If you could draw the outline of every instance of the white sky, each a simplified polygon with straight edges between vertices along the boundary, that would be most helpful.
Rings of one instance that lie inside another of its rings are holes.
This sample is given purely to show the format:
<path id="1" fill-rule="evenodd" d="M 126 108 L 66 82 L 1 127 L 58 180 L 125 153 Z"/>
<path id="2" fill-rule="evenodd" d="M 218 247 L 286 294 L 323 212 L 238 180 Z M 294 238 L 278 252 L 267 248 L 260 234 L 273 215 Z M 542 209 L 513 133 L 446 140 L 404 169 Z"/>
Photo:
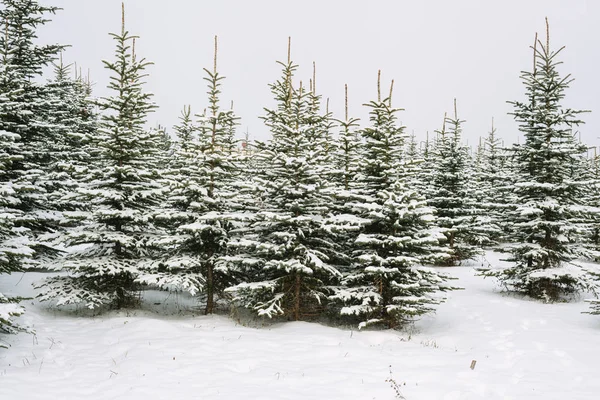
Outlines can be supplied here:
<path id="1" fill-rule="evenodd" d="M 387 88 L 391 79 L 395 79 L 394 106 L 407 109 L 400 114 L 401 121 L 423 141 L 426 131 L 439 130 L 445 110 L 451 112 L 453 97 L 457 98 L 460 117 L 465 120 L 464 136 L 471 144 L 488 133 L 493 116 L 500 136 L 510 143 L 518 137 L 517 125 L 507 113 L 512 109 L 505 101 L 523 99 L 524 91 L 519 77 L 520 71 L 532 68 L 531 47 L 535 32 L 545 33 L 544 16 L 550 18 L 551 42 L 556 46 L 567 46 L 561 59 L 565 63 L 561 70 L 572 74 L 575 79 L 565 101 L 568 106 L 597 111 L 583 116 L 587 123 L 580 128 L 583 141 L 594 146 L 600 144 L 600 77 L 597 66 L 600 55 L 600 0 L 452 0 L 388 1 L 326 0 L 230 0 L 208 1 L 176 0 L 126 0 L 127 29 L 140 37 L 137 54 L 156 64 L 149 69 L 148 90 L 153 92 L 160 109 L 150 117 L 150 122 L 170 127 L 175 124 L 184 104 L 192 104 L 192 112 L 200 112 L 206 105 L 206 91 L 202 68 L 212 66 L 213 36 L 219 35 L 219 70 L 225 77 L 222 99 L 225 106 L 234 99 L 236 112 L 243 118 L 240 133 L 249 130 L 251 138 L 265 139 L 270 135 L 258 117 L 264 114 L 263 107 L 274 105 L 267 85 L 279 77 L 281 68 L 274 61 L 286 59 L 287 36 L 292 36 L 292 59 L 301 66 L 296 79 L 308 83 L 312 73 L 312 61 L 317 63 L 317 91 L 330 101 L 335 117 L 342 118 L 344 83 L 349 84 L 351 113 L 366 123 L 367 113 L 362 105 L 375 97 L 377 70 L 382 69 L 382 86 Z M 65 60 L 90 69 L 96 95 L 107 95 L 108 76 L 100 60 L 113 58 L 114 45 L 108 33 L 120 30 L 120 0 L 41 0 L 42 4 L 51 4 L 64 8 L 40 34 L 41 42 L 58 42 L 73 45 L 65 54 Z"/>

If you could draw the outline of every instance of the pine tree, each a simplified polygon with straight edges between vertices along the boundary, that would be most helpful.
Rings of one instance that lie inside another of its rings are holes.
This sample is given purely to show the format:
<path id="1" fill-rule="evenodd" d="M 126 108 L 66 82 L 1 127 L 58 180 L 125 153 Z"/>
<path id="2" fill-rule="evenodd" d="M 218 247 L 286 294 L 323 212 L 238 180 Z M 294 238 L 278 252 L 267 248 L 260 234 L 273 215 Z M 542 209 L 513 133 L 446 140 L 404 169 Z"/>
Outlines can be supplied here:
<path id="1" fill-rule="evenodd" d="M 316 93 L 316 66 L 313 61 L 313 76 L 309 84 L 309 90 L 307 94 L 308 108 L 305 122 L 307 126 L 307 134 L 310 144 L 309 148 L 315 159 L 315 164 L 319 169 L 318 173 L 322 175 L 327 175 L 330 179 L 334 169 L 334 155 L 335 147 L 331 131 L 334 126 L 334 121 L 332 115 L 329 111 L 329 99 L 326 100 L 325 114 L 321 113 L 321 104 L 322 96 Z"/>
<path id="2" fill-rule="evenodd" d="M 319 173 L 321 166 L 317 158 L 320 150 L 315 148 L 314 136 L 322 137 L 323 133 L 316 133 L 311 119 L 315 115 L 311 109 L 314 98 L 301 84 L 295 89 L 292 82 L 294 72 L 297 67 L 291 60 L 288 46 L 288 63 L 278 62 L 283 68 L 283 77 L 269 86 L 277 103 L 276 109 L 266 109 L 265 123 L 272 132 L 272 139 L 263 145 L 259 155 L 263 166 L 258 174 L 257 183 L 262 190 L 262 207 L 258 212 L 243 242 L 239 243 L 240 253 L 237 260 L 248 269 L 249 281 L 228 289 L 234 294 L 236 303 L 255 311 L 260 315 L 271 317 L 283 314 L 294 320 L 306 319 L 321 312 L 323 302 L 329 293 L 329 285 L 336 283 L 340 276 L 339 271 L 330 262 L 336 256 L 337 246 L 335 241 L 323 226 L 323 217 L 327 215 L 331 199 L 326 190 L 328 183 L 323 174 Z"/>
<path id="3" fill-rule="evenodd" d="M 0 56 L 2 60 L 0 83 L 0 129 L 18 136 L 22 144 L 18 158 L 14 158 L 11 164 L 10 179 L 15 195 L 19 199 L 18 207 L 25 214 L 18 225 L 27 232 L 35 252 L 34 257 L 29 258 L 30 264 L 43 265 L 58 253 L 56 249 L 41 236 L 52 232 L 60 221 L 54 214 L 47 212 L 48 202 L 46 190 L 42 183 L 51 157 L 46 150 L 48 141 L 42 117 L 47 104 L 43 86 L 36 81 L 42 74 L 43 68 L 51 63 L 65 46 L 57 45 L 40 46 L 35 43 L 37 38 L 37 29 L 49 22 L 47 15 L 56 13 L 60 8 L 39 5 L 37 1 L 27 0 L 2 0 L 3 7 L 0 11 L 0 19 L 3 23 L 4 31 L 0 38 Z"/>
<path id="4" fill-rule="evenodd" d="M 137 279 L 140 268 L 155 257 L 155 242 L 162 234 L 149 217 L 151 209 L 161 202 L 163 188 L 153 163 L 161 142 L 156 130 L 148 130 L 144 127 L 147 116 L 155 107 L 151 100 L 152 95 L 143 91 L 143 82 L 146 68 L 151 64 L 144 59 L 139 59 L 135 53 L 135 37 L 125 30 L 124 6 L 121 33 L 110 35 L 116 42 L 115 61 L 104 61 L 105 66 L 112 74 L 109 88 L 115 95 L 102 99 L 100 105 L 104 113 L 93 145 L 97 150 L 98 156 L 89 172 L 81 183 L 82 187 L 78 194 L 90 205 L 84 222 L 70 230 L 64 244 L 68 246 L 78 246 L 59 265 L 59 269 L 69 273 L 48 279 L 39 285 L 44 289 L 38 297 L 42 300 L 57 299 L 57 305 L 84 303 L 89 309 L 108 304 L 118 308 L 130 305 L 136 301 Z"/>
<path id="5" fill-rule="evenodd" d="M 421 191 L 428 201 L 435 196 L 435 187 L 434 183 L 435 169 L 435 157 L 434 150 L 436 146 L 436 139 L 430 139 L 429 132 L 426 132 L 426 140 L 422 143 L 423 145 L 419 150 L 419 155 L 422 161 L 419 166 L 419 170 L 417 174 L 417 184 L 421 186 Z"/>
<path id="6" fill-rule="evenodd" d="M 348 110 L 348 88 L 345 84 L 345 120 L 337 120 L 336 123 L 340 129 L 332 156 L 333 164 L 330 169 L 330 174 L 331 184 L 328 189 L 332 197 L 331 209 L 333 214 L 323 221 L 332 234 L 336 235 L 342 256 L 338 257 L 339 271 L 346 272 L 351 264 L 351 253 L 354 241 L 364 221 L 353 214 L 348 202 L 354 198 L 361 167 L 361 140 L 358 123 L 359 119 L 350 117 Z"/>
<path id="7" fill-rule="evenodd" d="M 180 226 L 184 226 L 193 221 L 193 217 L 188 211 L 190 205 L 198 199 L 206 196 L 206 190 L 198 178 L 203 173 L 200 159 L 202 151 L 197 135 L 198 127 L 194 124 L 190 106 L 185 106 L 180 117 L 180 123 L 174 127 L 176 134 L 176 140 L 173 144 L 173 153 L 167 164 L 165 174 L 165 184 L 169 189 L 165 204 L 153 210 L 156 221 L 165 231 L 157 246 L 161 249 L 157 258 L 145 265 L 139 280 L 149 285 L 165 289 L 185 290 L 194 295 L 200 291 L 205 283 L 200 271 L 202 247 L 198 246 L 196 254 L 190 257 L 186 254 L 179 255 L 180 248 L 189 242 L 187 232 L 179 232 Z"/>
<path id="8" fill-rule="evenodd" d="M 20 227 L 24 222 L 25 216 L 19 208 L 20 201 L 11 180 L 12 163 L 20 158 L 22 144 L 18 135 L 10 132 L 0 130 L 0 256 L 0 274 L 18 272 L 33 254 L 34 250 L 26 231 Z M 0 332 L 12 333 L 20 330 L 13 319 L 22 314 L 23 308 L 16 304 L 20 299 L 9 297 L 0 292 Z"/>
<path id="9" fill-rule="evenodd" d="M 512 155 L 504 146 L 503 141 L 496 135 L 496 129 L 492 119 L 492 126 L 490 131 L 484 142 L 485 147 L 481 172 L 479 179 L 480 184 L 480 188 L 484 193 L 483 206 L 491 221 L 500 231 L 493 232 L 490 236 L 493 240 L 504 241 L 509 240 L 508 238 L 511 227 L 505 216 L 514 206 L 516 203 L 512 190 L 514 182 L 514 169 L 512 163 Z"/>
<path id="10" fill-rule="evenodd" d="M 587 172 L 584 176 L 585 183 L 584 187 L 585 202 L 588 206 L 600 209 L 600 157 L 597 153 L 597 148 L 594 147 L 593 156 L 588 160 L 587 167 Z M 588 240 L 590 249 L 589 250 L 589 258 L 593 259 L 597 261 L 600 259 L 600 215 L 592 215 L 589 221 L 589 235 Z"/>
<path id="11" fill-rule="evenodd" d="M 208 86 L 208 109 L 200 118 L 199 126 L 195 126 L 191 119 L 189 108 L 183 110 L 180 125 L 176 127 L 178 143 L 174 156 L 170 176 L 169 211 L 161 211 L 162 219 L 175 226 L 161 242 L 165 248 L 168 258 L 154 263 L 156 267 L 142 278 L 144 282 L 157 284 L 162 287 L 171 287 L 186 290 L 193 294 L 203 292 L 206 296 L 205 314 L 214 313 L 216 299 L 231 282 L 226 270 L 219 268 L 219 261 L 226 255 L 230 232 L 236 223 L 233 211 L 236 193 L 233 183 L 237 154 L 234 135 L 238 119 L 232 110 L 223 110 L 220 104 L 220 96 L 223 77 L 217 70 L 217 37 L 216 37 L 213 69 L 204 69 Z"/>
<path id="12" fill-rule="evenodd" d="M 505 193 L 509 187 L 506 173 L 501 165 L 501 156 L 500 140 L 497 136 L 492 119 L 492 129 L 484 141 L 480 140 L 475 154 L 473 158 L 473 165 L 470 169 L 471 178 L 468 182 L 470 191 L 473 195 L 471 202 L 476 216 L 474 229 L 480 234 L 480 245 L 493 245 L 498 243 L 503 233 L 501 228 L 503 212 L 507 209 Z"/>
<path id="13" fill-rule="evenodd" d="M 585 218 L 581 183 L 572 173 L 571 169 L 585 149 L 574 140 L 571 127 L 582 123 L 580 115 L 583 111 L 563 107 L 561 103 L 572 80 L 570 76 L 561 77 L 557 71 L 558 57 L 564 47 L 556 51 L 550 49 L 548 24 L 546 19 L 547 28 L 546 43 L 536 38 L 534 46 L 534 70 L 521 73 L 528 100 L 512 102 L 515 110 L 513 114 L 526 141 L 514 149 L 517 166 L 517 179 L 514 190 L 517 201 L 516 210 L 510 214 L 514 238 L 517 242 L 511 249 L 512 266 L 507 268 L 483 270 L 483 275 L 497 277 L 506 287 L 546 301 L 555 301 L 565 294 L 591 288 L 588 276 L 572 262 L 584 251 L 581 241 L 581 235 L 585 230 L 581 223 Z"/>
<path id="14" fill-rule="evenodd" d="M 353 268 L 343 281 L 344 287 L 331 298 L 342 302 L 341 314 L 360 321 L 360 327 L 379 323 L 393 329 L 414 317 L 432 311 L 432 306 L 444 300 L 436 292 L 452 289 L 446 282 L 448 277 L 422 265 L 446 259 L 450 252 L 439 243 L 445 239 L 433 223 L 435 218 L 424 197 L 413 189 L 408 187 L 403 154 L 406 143 L 405 127 L 397 125 L 397 114 L 401 109 L 392 107 L 391 89 L 390 96 L 382 100 L 379 93 L 377 100 L 366 104 L 370 109 L 371 126 L 361 131 L 365 143 L 362 155 L 363 166 L 353 200 L 349 204 L 355 217 L 362 221 L 363 228 L 356 239 L 352 250 Z"/>
<path id="15" fill-rule="evenodd" d="M 487 234 L 479 231 L 476 218 L 477 214 L 471 200 L 473 194 L 470 189 L 468 172 L 469 156 L 467 148 L 461 143 L 462 125 L 464 121 L 460 120 L 457 113 L 455 100 L 455 110 L 453 119 L 445 116 L 442 130 L 437 132 L 438 134 L 433 151 L 432 159 L 434 164 L 433 168 L 431 193 L 428 199 L 428 204 L 436 209 L 439 225 L 446 229 L 448 243 L 454 254 L 452 258 L 446 259 L 445 263 L 451 265 L 462 260 L 470 259 L 480 252 L 479 245 L 487 241 Z"/>
<path id="16" fill-rule="evenodd" d="M 404 174 L 405 174 L 408 187 L 413 188 L 423 195 L 426 195 L 426 172 L 424 171 L 426 168 L 426 152 L 421 152 L 414 131 L 410 136 L 404 151 Z"/>
<path id="17" fill-rule="evenodd" d="M 70 195 L 77 192 L 79 188 L 78 177 L 87 170 L 93 156 L 90 152 L 90 141 L 96 133 L 98 128 L 98 114 L 95 101 L 92 97 L 91 82 L 82 78 L 81 74 L 71 79 L 70 74 L 72 65 L 64 65 L 61 52 L 59 63 L 54 63 L 54 77 L 43 88 L 45 106 L 39 114 L 37 125 L 45 131 L 46 141 L 42 144 L 48 158 L 43 175 L 38 181 L 47 195 L 47 202 L 46 209 L 54 212 L 60 223 L 55 229 L 55 236 L 60 236 L 62 230 L 60 225 L 67 223 L 73 223 L 73 212 L 85 208 L 85 204 L 80 203 L 76 196 Z"/>
<path id="18" fill-rule="evenodd" d="M 341 129 L 338 135 L 337 145 L 334 152 L 335 168 L 335 179 L 338 185 L 345 191 L 350 190 L 354 180 L 359 170 L 360 156 L 360 136 L 357 130 L 359 119 L 350 117 L 348 111 L 348 86 L 345 84 L 345 119 L 335 121 Z"/>
<path id="19" fill-rule="evenodd" d="M 47 200 L 43 188 L 37 184 L 37 179 L 44 174 L 40 168 L 44 153 L 37 151 L 44 139 L 36 120 L 38 115 L 45 105 L 41 93 L 41 86 L 36 82 L 42 73 L 43 68 L 49 64 L 64 47 L 59 45 L 40 46 L 35 43 L 37 29 L 48 22 L 47 15 L 55 13 L 59 8 L 42 6 L 33 0 L 2 0 L 0 15 L 2 30 L 0 37 L 0 274 L 19 271 L 24 267 L 43 264 L 48 258 L 56 254 L 55 250 L 39 239 L 40 235 L 51 231 L 52 222 L 44 211 Z M 15 303 L 20 299 L 9 297 L 0 293 L 0 331 L 13 332 L 20 330 L 13 318 L 21 314 L 24 310 Z"/>

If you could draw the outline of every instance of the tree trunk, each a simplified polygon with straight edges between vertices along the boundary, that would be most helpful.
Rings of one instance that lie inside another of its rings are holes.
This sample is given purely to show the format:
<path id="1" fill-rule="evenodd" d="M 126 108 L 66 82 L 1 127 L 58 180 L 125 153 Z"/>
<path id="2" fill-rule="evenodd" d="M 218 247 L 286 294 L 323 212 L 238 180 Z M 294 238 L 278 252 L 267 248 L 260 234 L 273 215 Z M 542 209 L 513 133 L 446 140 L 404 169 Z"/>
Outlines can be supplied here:
<path id="1" fill-rule="evenodd" d="M 550 227 L 545 229 L 544 247 L 549 250 L 554 250 L 550 248 L 552 247 L 551 240 L 551 231 Z M 550 256 L 545 256 L 543 264 L 544 265 L 544 269 L 550 268 Z"/>
<path id="2" fill-rule="evenodd" d="M 294 317 L 295 321 L 299 321 L 300 319 L 300 297 L 301 281 L 301 277 L 299 273 L 296 273 L 295 288 L 294 297 L 295 295 L 294 302 Z"/>
<path id="3" fill-rule="evenodd" d="M 205 315 L 212 314 L 214 310 L 214 276 L 213 263 L 208 261 L 206 277 L 207 293 L 207 302 L 205 310 Z"/>

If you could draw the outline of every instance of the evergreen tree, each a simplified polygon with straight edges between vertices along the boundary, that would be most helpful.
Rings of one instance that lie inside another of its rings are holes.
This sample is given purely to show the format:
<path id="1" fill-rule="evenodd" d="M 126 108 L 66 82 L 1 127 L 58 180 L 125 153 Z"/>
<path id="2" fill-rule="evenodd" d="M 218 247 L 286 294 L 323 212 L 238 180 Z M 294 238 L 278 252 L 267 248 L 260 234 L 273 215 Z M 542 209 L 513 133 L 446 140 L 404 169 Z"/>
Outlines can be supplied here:
<path id="1" fill-rule="evenodd" d="M 484 141 L 480 140 L 474 158 L 470 182 L 470 191 L 473 195 L 472 202 L 476 215 L 475 228 L 479 233 L 484 235 L 481 245 L 488 245 L 497 244 L 502 235 L 502 215 L 507 210 L 506 191 L 508 187 L 507 174 L 501 166 L 502 149 L 500 147 L 500 140 L 496 135 L 492 120 L 492 129 Z"/>
<path id="2" fill-rule="evenodd" d="M 348 113 L 348 88 L 345 84 L 345 119 L 336 121 L 338 125 L 341 129 L 338 135 L 337 145 L 335 149 L 334 157 L 335 163 L 335 179 L 339 187 L 345 191 L 349 191 L 356 176 L 359 171 L 360 155 L 360 136 L 357 130 L 359 119 L 350 117 Z"/>
<path id="3" fill-rule="evenodd" d="M 360 327 L 375 324 L 381 324 L 391 328 L 401 325 L 412 317 L 432 311 L 432 306 L 444 300 L 436 292 L 452 289 L 446 282 L 448 277 L 422 265 L 446 259 L 449 255 L 448 249 L 439 244 L 445 239 L 434 224 L 435 218 L 424 197 L 413 189 L 408 187 L 403 154 L 406 143 L 405 127 L 397 125 L 396 113 L 402 109 L 392 108 L 391 95 L 382 101 L 379 94 L 377 101 L 369 102 L 371 126 L 361 131 L 365 143 L 362 155 L 362 169 L 353 200 L 348 205 L 363 227 L 352 248 L 353 268 L 344 278 L 342 289 L 338 290 L 332 298 L 343 303 L 341 314 L 360 321 Z"/>
<path id="4" fill-rule="evenodd" d="M 22 144 L 18 135 L 10 132 L 0 130 L 0 265 L 0 274 L 11 273 L 20 271 L 22 267 L 35 252 L 28 236 L 29 232 L 21 227 L 24 223 L 25 216 L 19 208 L 20 202 L 18 195 L 10 179 L 10 174 L 13 162 L 19 160 Z M 16 304 L 20 299 L 6 296 L 0 292 L 0 332 L 13 333 L 19 329 L 13 318 L 22 314 L 23 308 Z"/>
<path id="5" fill-rule="evenodd" d="M 20 154 L 13 154 L 11 163 L 5 179 L 12 182 L 12 189 L 18 202 L 14 203 L 24 213 L 18 224 L 22 232 L 27 231 L 31 246 L 35 250 L 34 257 L 28 258 L 30 265 L 43 265 L 57 254 L 56 249 L 41 236 L 53 232 L 60 220 L 55 214 L 48 212 L 48 201 L 46 189 L 43 183 L 48 164 L 52 162 L 52 154 L 46 150 L 50 141 L 46 136 L 45 121 L 41 118 L 47 106 L 44 87 L 35 80 L 41 76 L 43 68 L 51 63 L 65 46 L 57 45 L 36 45 L 37 29 L 49 22 L 46 15 L 55 14 L 58 8 L 39 5 L 37 1 L 29 0 L 2 0 L 3 7 L 0 11 L 4 34 L 0 36 L 0 56 L 1 60 L 0 73 L 0 129 L 10 133 L 21 142 L 23 146 L 18 146 Z M 11 146 L 5 148 L 10 151 Z"/>
<path id="6" fill-rule="evenodd" d="M 176 127 L 178 142 L 171 167 L 170 182 L 169 210 L 160 212 L 173 228 L 161 242 L 165 249 L 168 258 L 154 263 L 154 268 L 142 277 L 143 282 L 157 284 L 162 287 L 173 287 L 194 293 L 203 292 L 206 296 L 205 314 L 213 314 L 216 299 L 231 282 L 227 269 L 219 268 L 219 261 L 226 255 L 230 231 L 235 224 L 234 205 L 237 193 L 233 184 L 237 154 L 234 135 L 238 119 L 232 110 L 222 110 L 220 103 L 221 83 L 224 77 L 217 72 L 217 38 L 215 37 L 214 65 L 212 70 L 204 69 L 207 75 L 204 79 L 208 82 L 208 110 L 200 118 L 199 126 L 195 126 L 191 120 L 189 107 L 183 111 L 180 125 Z"/>
<path id="7" fill-rule="evenodd" d="M 47 15 L 55 13 L 59 8 L 42 6 L 33 0 L 2 0 L 0 15 L 3 31 L 0 35 L 0 274 L 20 271 L 23 267 L 37 265 L 47 260 L 47 256 L 56 254 L 55 250 L 39 239 L 39 235 L 52 230 L 49 215 L 44 212 L 47 200 L 44 190 L 36 181 L 44 174 L 40 167 L 45 153 L 37 150 L 44 139 L 36 120 L 45 105 L 41 95 L 42 87 L 36 82 L 45 66 L 49 64 L 64 47 L 59 45 L 41 46 L 35 43 L 37 29 L 48 22 Z M 20 299 L 9 297 L 0 293 L 0 332 L 14 332 L 20 329 L 13 318 L 21 314 L 23 309 L 15 303 Z"/>
<path id="8" fill-rule="evenodd" d="M 85 81 L 81 75 L 71 79 L 70 75 L 71 65 L 64 65 L 61 54 L 59 63 L 54 64 L 54 77 L 43 88 L 45 106 L 38 115 L 38 126 L 45 131 L 46 140 L 42 145 L 48 157 L 44 175 L 38 181 L 47 195 L 47 202 L 46 209 L 54 212 L 61 223 L 55 229 L 57 237 L 62 233 L 61 224 L 72 223 L 75 216 L 72 212 L 85 208 L 85 204 L 80 203 L 77 197 L 70 194 L 78 192 L 79 184 L 78 177 L 85 172 L 92 161 L 93 154 L 90 154 L 90 140 L 96 134 L 98 127 L 98 115 L 95 100 L 92 96 L 90 80 Z"/>
<path id="9" fill-rule="evenodd" d="M 483 194 L 482 204 L 491 222 L 498 229 L 489 236 L 497 240 L 502 239 L 507 229 L 504 216 L 515 203 L 511 193 L 513 178 L 512 170 L 509 155 L 503 145 L 501 139 L 496 135 L 496 130 L 492 119 L 492 126 L 490 131 L 484 142 L 484 150 L 482 164 L 479 177 L 478 176 L 479 189 Z"/>
<path id="10" fill-rule="evenodd" d="M 276 109 L 266 109 L 265 123 L 272 132 L 272 139 L 263 145 L 259 155 L 263 166 L 259 172 L 257 182 L 262 191 L 262 205 L 244 239 L 238 245 L 240 250 L 236 261 L 247 268 L 249 281 L 231 288 L 237 303 L 267 317 L 283 315 L 295 320 L 304 319 L 319 313 L 322 308 L 321 302 L 327 298 L 329 287 L 339 279 L 340 273 L 330 261 L 336 257 L 337 246 L 333 237 L 323 226 L 323 218 L 328 213 L 331 198 L 327 193 L 327 179 L 320 172 L 319 149 L 315 149 L 313 138 L 324 136 L 314 132 L 312 102 L 313 98 L 301 84 L 295 89 L 292 83 L 293 74 L 297 67 L 291 60 L 288 50 L 288 63 L 279 62 L 283 68 L 283 77 L 269 86 L 277 103 Z"/>
<path id="11" fill-rule="evenodd" d="M 587 172 L 584 176 L 585 183 L 584 187 L 585 191 L 585 202 L 588 206 L 600 209 L 600 157 L 597 153 L 596 147 L 594 150 L 594 155 L 588 160 L 587 167 Z M 589 235 L 588 239 L 590 248 L 589 253 L 589 257 L 597 261 L 600 260 L 600 214 L 593 214 L 589 220 Z"/>
<path id="12" fill-rule="evenodd" d="M 589 148 L 581 143 L 580 137 L 578 142 L 581 152 L 573 157 L 572 162 L 569 168 L 569 178 L 574 182 L 578 182 L 580 189 L 580 194 L 581 214 L 571 222 L 580 226 L 581 243 L 582 247 L 580 257 L 589 260 L 595 261 L 600 259 L 600 248 L 598 235 L 600 231 L 598 228 L 600 224 L 599 177 L 598 161 L 596 157 L 588 158 Z"/>
<path id="13" fill-rule="evenodd" d="M 426 197 L 427 201 L 435 195 L 434 177 L 435 173 L 435 157 L 434 150 L 436 146 L 436 139 L 430 139 L 429 131 L 426 134 L 426 139 L 423 143 L 423 145 L 419 150 L 419 155 L 422 162 L 418 165 L 419 169 L 417 173 L 417 185 L 421 185 L 421 192 Z"/>
<path id="14" fill-rule="evenodd" d="M 158 245 L 161 250 L 158 257 L 144 266 L 140 279 L 144 283 L 164 289 L 184 290 L 194 295 L 203 288 L 204 281 L 199 268 L 202 250 L 200 245 L 194 258 L 184 254 L 180 256 L 176 255 L 187 239 L 186 232 L 179 232 L 180 227 L 192 222 L 193 218 L 187 210 L 196 199 L 206 196 L 206 190 L 198 180 L 199 175 L 203 172 L 200 160 L 202 152 L 197 135 L 198 127 L 194 124 L 190 106 L 185 106 L 179 119 L 180 123 L 174 127 L 176 134 L 176 140 L 173 144 L 173 154 L 168 163 L 165 173 L 165 183 L 169 188 L 169 193 L 166 197 L 166 204 L 153 210 L 157 223 L 166 230 Z M 198 267 L 194 268 L 193 260 L 197 262 Z"/>
<path id="15" fill-rule="evenodd" d="M 106 304 L 120 308 L 134 303 L 137 286 L 136 281 L 140 268 L 155 257 L 155 241 L 162 235 L 149 217 L 151 209 L 160 203 L 163 189 L 153 163 L 161 142 L 156 130 L 148 130 L 144 127 L 147 116 L 155 107 L 151 100 L 152 95 L 143 91 L 143 82 L 146 68 L 151 64 L 144 59 L 138 59 L 135 53 L 135 38 L 125 28 L 123 10 L 123 22 L 120 34 L 110 34 L 116 43 L 115 61 L 104 61 L 105 67 L 113 74 L 108 87 L 115 95 L 101 100 L 100 106 L 104 111 L 98 132 L 92 145 L 97 148 L 98 156 L 93 167 L 82 181 L 82 187 L 78 194 L 89 205 L 85 220 L 69 231 L 64 245 L 77 246 L 58 267 L 69 274 L 49 278 L 40 285 L 44 289 L 38 297 L 42 300 L 57 299 L 57 305 L 84 303 L 90 309 Z"/>
<path id="16" fill-rule="evenodd" d="M 487 241 L 487 235 L 479 230 L 476 218 L 477 214 L 472 201 L 473 193 L 470 189 L 468 170 L 469 156 L 467 148 L 461 143 L 462 125 L 464 121 L 460 120 L 456 111 L 456 101 L 455 104 L 454 118 L 445 117 L 442 130 L 438 132 L 437 139 L 433 151 L 433 170 L 431 194 L 428 198 L 428 204 L 436 208 L 439 225 L 446 229 L 448 243 L 454 254 L 452 258 L 446 259 L 445 263 L 451 265 L 462 260 L 469 259 L 480 252 L 479 246 Z"/>
<path id="17" fill-rule="evenodd" d="M 331 132 L 334 126 L 332 115 L 329 111 L 329 99 L 327 99 L 325 113 L 321 114 L 321 104 L 322 96 L 317 94 L 316 87 L 316 67 L 313 61 L 313 76 L 310 81 L 309 88 L 307 95 L 308 106 L 307 113 L 305 117 L 307 127 L 306 132 L 310 144 L 309 148 L 313 155 L 315 164 L 319 169 L 318 173 L 332 178 L 334 159 L 335 146 Z"/>
<path id="18" fill-rule="evenodd" d="M 325 219 L 324 223 L 331 233 L 337 236 L 337 242 L 340 247 L 340 252 L 343 256 L 338 258 L 339 270 L 343 273 L 348 272 L 352 263 L 351 256 L 353 245 L 357 235 L 365 221 L 354 216 L 348 202 L 354 198 L 361 167 L 361 137 L 357 128 L 359 119 L 350 117 L 348 111 L 348 88 L 345 84 L 345 120 L 337 120 L 336 123 L 340 129 L 332 156 L 333 165 L 330 170 L 331 184 L 328 189 L 332 197 L 331 209 L 333 214 Z"/>
<path id="19" fill-rule="evenodd" d="M 581 223 L 584 219 L 586 210 L 582 203 L 582 184 L 572 173 L 571 169 L 585 149 L 574 140 L 571 127 L 582 123 L 580 115 L 583 111 L 563 107 L 561 103 L 572 80 L 569 75 L 561 78 L 557 70 L 558 56 L 565 47 L 551 51 L 547 29 L 546 43 L 536 38 L 534 47 L 534 70 L 521 73 L 526 90 L 528 100 L 513 102 L 515 118 L 526 141 L 514 149 L 517 166 L 517 178 L 514 191 L 517 201 L 516 210 L 509 215 L 514 229 L 513 235 L 517 242 L 511 249 L 512 266 L 507 268 L 482 270 L 484 276 L 495 276 L 508 288 L 522 292 L 530 296 L 551 301 L 559 299 L 561 295 L 589 288 L 591 284 L 585 272 L 571 262 L 584 252 L 580 236 L 585 230 Z"/>
<path id="20" fill-rule="evenodd" d="M 420 150 L 414 131 L 409 138 L 404 151 L 405 156 L 404 159 L 404 171 L 408 187 L 413 188 L 423 195 L 426 195 L 426 175 L 424 172 L 425 155 Z"/>

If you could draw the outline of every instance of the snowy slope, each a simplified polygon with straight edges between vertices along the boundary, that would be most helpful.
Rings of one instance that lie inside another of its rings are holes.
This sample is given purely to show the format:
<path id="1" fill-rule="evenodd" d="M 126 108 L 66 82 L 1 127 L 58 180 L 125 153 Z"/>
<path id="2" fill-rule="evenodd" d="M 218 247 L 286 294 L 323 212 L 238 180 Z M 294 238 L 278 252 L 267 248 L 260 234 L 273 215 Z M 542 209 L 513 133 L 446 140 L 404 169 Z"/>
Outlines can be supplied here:
<path id="1" fill-rule="evenodd" d="M 261 328 L 241 326 L 223 316 L 194 316 L 190 314 L 166 317 L 150 311 L 124 312 L 96 317 L 75 317 L 26 302 L 27 314 L 20 319 L 34 324 L 37 335 L 0 336 L 13 347 L 0 351 L 0 399 L 327 399 L 394 399 L 395 393 L 389 382 L 390 371 L 407 400 L 424 399 L 558 399 L 579 400 L 600 398 L 597 360 L 600 360 L 600 318 L 582 314 L 588 308 L 584 300 L 568 304 L 544 304 L 498 293 L 492 281 L 473 276 L 471 267 L 447 269 L 467 290 L 451 293 L 449 302 L 439 307 L 437 314 L 422 319 L 410 331 L 353 331 L 306 323 L 271 324 Z M 22 294 L 31 292 L 29 282 L 40 277 L 35 274 L 19 275 L 0 279 L 0 291 Z M 171 296 L 165 305 L 154 306 L 158 311 L 175 307 L 183 299 Z M 475 369 L 469 369 L 472 359 L 477 361 Z"/>

